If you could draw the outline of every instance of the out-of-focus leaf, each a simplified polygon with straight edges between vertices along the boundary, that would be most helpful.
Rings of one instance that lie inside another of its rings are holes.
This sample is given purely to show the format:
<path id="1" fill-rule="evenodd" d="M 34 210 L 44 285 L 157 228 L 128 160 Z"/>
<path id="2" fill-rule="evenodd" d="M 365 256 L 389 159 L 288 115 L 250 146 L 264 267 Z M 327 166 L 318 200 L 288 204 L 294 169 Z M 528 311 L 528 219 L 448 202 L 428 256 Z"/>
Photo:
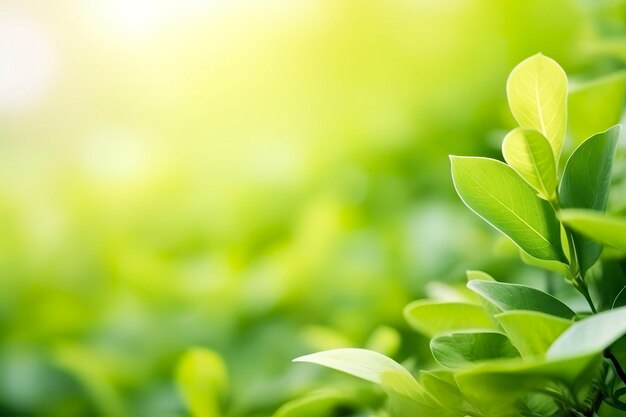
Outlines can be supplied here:
<path id="1" fill-rule="evenodd" d="M 467 286 L 471 289 L 476 292 L 503 311 L 514 310 L 527 310 L 541 312 L 566 319 L 570 319 L 576 316 L 575 312 L 562 302 L 551 295 L 539 290 L 525 285 L 474 280 L 469 282 Z"/>
<path id="2" fill-rule="evenodd" d="M 532 187 L 537 191 L 539 197 L 549 201 L 555 198 L 557 181 L 554 157 L 550 144 L 544 136 L 536 130 L 530 129 L 517 128 L 511 131 L 505 138 L 502 145 L 502 150 L 504 158 L 509 165 Z"/>
<path id="3" fill-rule="evenodd" d="M 607 129 L 620 121 L 624 103 L 624 98 L 626 91 L 626 71 L 620 71 L 595 80 L 574 86 L 570 91 L 568 96 L 569 130 L 576 142 L 581 143 L 593 134 Z"/>
<path id="4" fill-rule="evenodd" d="M 614 247 L 626 252 L 626 219 L 620 217 L 608 216 L 591 210 L 571 209 L 560 211 L 559 216 L 563 222 L 576 231 L 588 237 L 597 241 Z"/>
<path id="5" fill-rule="evenodd" d="M 531 357 L 544 355 L 553 342 L 568 328 L 572 325 L 573 321 L 534 311 L 515 311 L 506 311 L 497 315 L 495 317 L 503 328 L 508 336 L 511 342 L 519 351 L 523 357 Z"/>
<path id="6" fill-rule="evenodd" d="M 178 362 L 176 370 L 176 381 L 182 396 L 192 417 L 218 417 L 223 415 L 221 405 L 228 390 L 228 378 L 226 366 L 218 354 L 210 350 L 202 348 L 193 348 L 185 352 Z"/>
<path id="7" fill-rule="evenodd" d="M 523 400 L 519 402 L 518 406 L 521 416 L 526 417 L 538 417 L 555 416 L 559 409 L 553 398 L 547 395 L 539 393 L 530 393 Z"/>
<path id="8" fill-rule="evenodd" d="M 560 227 L 553 209 L 548 202 L 539 198 L 531 187 L 527 185 L 512 168 L 499 161 L 487 158 L 451 156 L 453 182 L 457 192 L 465 204 L 478 215 L 512 240 L 523 250 L 536 258 L 567 262 L 561 246 Z"/>
<path id="9" fill-rule="evenodd" d="M 430 341 L 431 351 L 434 357 L 442 366 L 450 368 L 461 368 L 482 361 L 501 358 L 507 358 L 520 357 L 519 353 L 504 334 L 493 332 L 461 332 L 437 336 Z"/>
<path id="10" fill-rule="evenodd" d="M 421 300 L 410 303 L 404 310 L 404 315 L 409 324 L 419 332 L 431 337 L 441 333 L 463 330 L 497 330 L 495 324 L 490 317 L 481 306 L 469 303 L 453 302 L 435 302 L 427 300 Z"/>
<path id="11" fill-rule="evenodd" d="M 350 348 L 345 348 L 319 352 L 294 359 L 294 362 L 306 362 L 320 365 L 346 373 L 351 375 L 377 384 L 381 384 L 381 373 L 388 371 L 394 371 L 403 374 L 412 379 L 414 379 L 411 375 L 404 367 L 393 360 L 377 352 L 364 349 Z"/>
<path id="12" fill-rule="evenodd" d="M 332 411 L 339 405 L 353 404 L 353 400 L 351 400 L 344 395 L 333 391 L 322 391 L 312 393 L 284 404 L 274 413 L 272 417 L 313 417 L 328 416 L 332 415 Z"/>
<path id="13" fill-rule="evenodd" d="M 562 208 L 571 209 L 588 209 L 601 212 L 606 211 L 611 177 L 611 171 L 617 142 L 622 127 L 618 125 L 606 131 L 595 135 L 584 142 L 576 149 L 567 162 L 559 188 L 559 201 Z M 578 233 L 574 233 L 573 237 L 575 250 L 582 275 L 595 263 L 602 253 L 602 245 Z"/>
<path id="14" fill-rule="evenodd" d="M 511 112 L 521 127 L 537 130 L 549 141 L 554 155 L 554 161 L 558 163 L 564 140 L 567 120 L 567 76 L 557 62 L 541 54 L 536 54 L 517 65 L 512 71 L 507 81 L 507 95 Z"/>
<path id="15" fill-rule="evenodd" d="M 366 349 L 377 352 L 387 356 L 393 356 L 399 349 L 401 342 L 401 337 L 397 330 L 388 326 L 380 326 L 376 328 L 367 341 L 365 345 Z"/>

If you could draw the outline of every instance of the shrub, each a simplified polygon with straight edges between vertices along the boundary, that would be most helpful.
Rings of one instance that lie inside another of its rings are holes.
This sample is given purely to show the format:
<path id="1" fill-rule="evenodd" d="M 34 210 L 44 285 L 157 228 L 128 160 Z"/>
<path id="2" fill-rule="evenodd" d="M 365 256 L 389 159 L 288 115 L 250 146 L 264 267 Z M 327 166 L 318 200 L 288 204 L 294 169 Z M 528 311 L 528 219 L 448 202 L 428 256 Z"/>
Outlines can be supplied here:
<path id="1" fill-rule="evenodd" d="M 616 126 L 590 137 L 578 146 L 560 170 L 560 162 L 567 126 L 567 78 L 560 66 L 548 57 L 538 54 L 523 61 L 512 72 L 507 82 L 507 96 L 512 113 L 519 125 L 505 137 L 501 148 L 506 163 L 488 158 L 451 156 L 452 176 L 457 193 L 470 209 L 516 244 L 524 261 L 538 267 L 557 272 L 583 296 L 589 305 L 589 311 L 575 311 L 553 295 L 533 287 L 496 281 L 484 272 L 468 271 L 467 290 L 458 301 L 421 300 L 408 304 L 404 315 L 413 328 L 430 338 L 430 350 L 439 367 L 427 371 L 421 370 L 417 378 L 403 366 L 380 353 L 363 349 L 340 349 L 316 353 L 295 359 L 336 369 L 380 385 L 387 394 L 394 414 L 399 417 L 438 416 L 460 417 L 469 416 L 595 416 L 600 408 L 626 411 L 626 404 L 621 398 L 626 392 L 626 376 L 620 364 L 620 356 L 626 352 L 620 339 L 626 332 L 626 280 L 620 270 L 599 262 L 605 246 L 626 252 L 626 219 L 606 214 L 612 167 L 621 127 Z M 588 288 L 591 275 L 599 288 L 600 303 L 596 306 Z"/>

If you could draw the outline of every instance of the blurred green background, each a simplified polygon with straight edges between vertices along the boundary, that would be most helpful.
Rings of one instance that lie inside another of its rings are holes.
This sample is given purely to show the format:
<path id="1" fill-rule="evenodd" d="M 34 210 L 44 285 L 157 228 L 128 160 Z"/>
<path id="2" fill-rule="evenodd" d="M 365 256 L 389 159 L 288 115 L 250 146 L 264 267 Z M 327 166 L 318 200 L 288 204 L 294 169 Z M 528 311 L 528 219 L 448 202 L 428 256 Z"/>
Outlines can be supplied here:
<path id="1" fill-rule="evenodd" d="M 513 122 L 506 105 L 505 80 L 510 70 L 524 58 L 540 51 L 560 62 L 575 84 L 626 68 L 626 5 L 624 1 L 372 0 L 87 0 L 71 1 L 3 0 L 0 4 L 0 416 L 187 416 L 173 378 L 180 354 L 192 346 L 208 347 L 224 357 L 230 377 L 230 397 L 225 408 L 227 416 L 269 416 L 284 402 L 316 388 L 344 384 L 347 380 L 325 371 L 291 363 L 291 358 L 320 349 L 364 345 L 380 325 L 398 329 L 404 338 L 395 358 L 419 357 L 423 341 L 406 329 L 401 310 L 408 301 L 439 289 L 432 281 L 459 282 L 467 269 L 484 269 L 503 280 L 534 280 L 535 270 L 520 267 L 515 277 L 509 271 L 519 263 L 516 251 L 464 208 L 453 192 L 447 154 L 478 154 L 500 158 L 500 141 Z M 608 91 L 622 100 L 623 82 Z M 619 115 L 622 107 L 601 110 Z"/>

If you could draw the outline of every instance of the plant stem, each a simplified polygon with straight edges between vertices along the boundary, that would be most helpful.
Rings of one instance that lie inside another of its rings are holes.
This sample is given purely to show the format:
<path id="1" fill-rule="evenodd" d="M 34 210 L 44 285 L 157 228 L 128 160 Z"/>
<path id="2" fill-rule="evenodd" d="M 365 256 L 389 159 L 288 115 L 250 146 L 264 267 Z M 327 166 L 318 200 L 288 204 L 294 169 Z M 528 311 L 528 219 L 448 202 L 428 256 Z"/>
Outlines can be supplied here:
<path id="1" fill-rule="evenodd" d="M 590 307 L 593 314 L 597 314 L 597 310 L 588 290 L 588 288 L 580 269 L 580 265 L 577 256 L 572 232 L 568 227 L 564 226 L 569 252 L 569 271 L 571 280 L 574 287 L 583 295 Z M 558 213 L 560 207 L 556 198 L 550 201 L 552 208 Z"/>
<path id="2" fill-rule="evenodd" d="M 626 372 L 624 371 L 616 357 L 611 353 L 609 349 L 608 349 L 604 351 L 604 356 L 608 358 L 611 362 L 617 374 L 624 383 L 626 384 Z"/>

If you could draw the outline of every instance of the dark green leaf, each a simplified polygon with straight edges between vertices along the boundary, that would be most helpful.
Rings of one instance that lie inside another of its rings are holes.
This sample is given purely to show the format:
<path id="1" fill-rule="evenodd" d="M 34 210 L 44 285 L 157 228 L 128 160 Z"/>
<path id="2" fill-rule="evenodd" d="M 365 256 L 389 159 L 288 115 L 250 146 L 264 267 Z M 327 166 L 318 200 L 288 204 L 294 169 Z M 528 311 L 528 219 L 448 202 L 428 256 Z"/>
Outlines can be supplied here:
<path id="1" fill-rule="evenodd" d="M 475 280 L 468 282 L 467 286 L 503 311 L 514 310 L 525 310 L 536 311 L 567 319 L 577 316 L 569 307 L 559 300 L 551 295 L 539 290 L 525 285 Z"/>
<path id="2" fill-rule="evenodd" d="M 595 135 L 584 142 L 576 149 L 567 162 L 559 188 L 559 201 L 562 208 L 569 209 L 588 209 L 601 212 L 606 211 L 611 175 L 611 170 L 618 138 L 622 127 L 618 125 L 606 131 Z M 602 245 L 578 233 L 574 233 L 574 243 L 576 255 L 583 275 L 597 260 L 600 256 L 602 251 Z"/>

